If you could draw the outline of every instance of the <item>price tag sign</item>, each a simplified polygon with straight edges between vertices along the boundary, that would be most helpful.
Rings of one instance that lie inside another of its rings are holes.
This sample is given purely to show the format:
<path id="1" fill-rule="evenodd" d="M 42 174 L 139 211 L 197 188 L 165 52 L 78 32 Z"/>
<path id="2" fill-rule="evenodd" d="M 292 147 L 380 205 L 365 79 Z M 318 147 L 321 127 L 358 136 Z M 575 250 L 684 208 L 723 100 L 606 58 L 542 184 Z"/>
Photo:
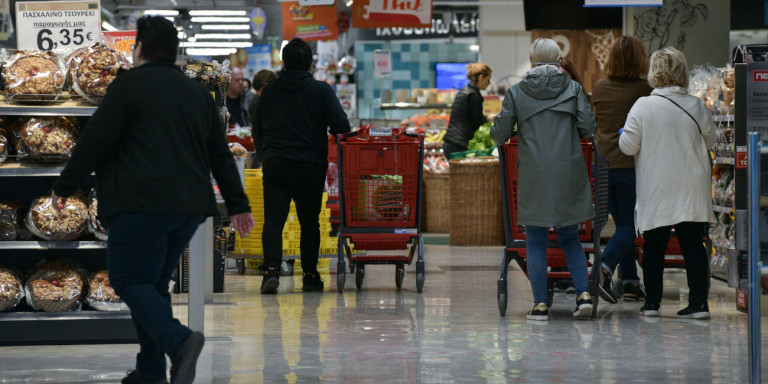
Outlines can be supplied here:
<path id="1" fill-rule="evenodd" d="M 41 1 L 39 2 L 16 2 L 16 11 L 17 33 L 18 39 L 17 45 L 19 50 L 71 50 L 90 45 L 99 40 L 101 32 L 101 14 L 99 1 Z"/>

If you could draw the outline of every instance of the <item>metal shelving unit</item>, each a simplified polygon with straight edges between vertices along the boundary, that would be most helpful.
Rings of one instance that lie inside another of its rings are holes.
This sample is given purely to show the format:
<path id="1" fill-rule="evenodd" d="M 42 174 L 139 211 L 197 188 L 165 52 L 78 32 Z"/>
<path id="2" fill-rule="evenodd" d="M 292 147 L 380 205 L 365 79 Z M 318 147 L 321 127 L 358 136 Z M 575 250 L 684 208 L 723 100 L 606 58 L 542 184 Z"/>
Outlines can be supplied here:
<path id="1" fill-rule="evenodd" d="M 381 103 L 381 110 L 406 109 L 446 109 L 451 107 L 451 104 L 439 103 L 430 104 L 412 103 Z"/>

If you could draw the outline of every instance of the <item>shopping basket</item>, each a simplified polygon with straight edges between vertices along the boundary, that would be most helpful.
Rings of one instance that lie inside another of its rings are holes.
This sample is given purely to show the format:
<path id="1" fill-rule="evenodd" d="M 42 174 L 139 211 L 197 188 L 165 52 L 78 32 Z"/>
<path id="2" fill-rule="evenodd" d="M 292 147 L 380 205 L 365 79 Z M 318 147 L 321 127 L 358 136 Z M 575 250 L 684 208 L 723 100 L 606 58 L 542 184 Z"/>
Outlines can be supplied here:
<path id="1" fill-rule="evenodd" d="M 501 274 L 497 284 L 497 299 L 501 316 L 505 316 L 508 297 L 507 284 L 509 263 L 514 259 L 526 275 L 528 275 L 526 253 L 525 231 L 517 222 L 517 139 L 513 138 L 510 142 L 498 147 L 503 198 L 502 203 L 504 218 L 506 246 L 501 266 Z M 593 300 L 593 318 L 596 314 L 598 305 L 598 288 L 601 271 L 600 254 L 600 232 L 606 224 L 608 215 L 608 185 L 609 163 L 600 153 L 593 139 L 583 139 L 582 146 L 586 165 L 593 189 L 593 201 L 596 213 L 595 218 L 579 225 L 579 237 L 581 241 L 591 243 L 583 247 L 587 256 L 592 255 L 590 266 L 589 292 Z M 547 251 L 547 263 L 550 268 L 562 268 L 567 266 L 563 252 L 556 240 L 554 233 L 550 233 L 550 241 Z M 551 307 L 554 295 L 554 281 L 571 277 L 568 271 L 549 271 L 547 275 L 547 305 Z"/>
<path id="2" fill-rule="evenodd" d="M 365 264 L 394 264 L 396 268 L 396 287 L 401 290 L 404 275 L 404 266 L 412 262 L 414 254 L 418 255 L 416 266 L 417 291 L 422 292 L 425 276 L 423 253 L 423 238 L 421 232 L 422 177 L 424 144 L 424 135 L 407 132 L 401 128 L 374 128 L 362 125 L 360 130 L 337 136 L 340 219 L 338 250 L 337 284 L 338 292 L 343 292 L 346 278 L 346 268 L 345 253 L 350 264 L 355 266 L 355 279 L 357 288 L 361 289 L 365 273 Z M 407 255 L 352 254 L 348 242 L 353 242 L 356 250 L 405 250 L 410 249 Z"/>

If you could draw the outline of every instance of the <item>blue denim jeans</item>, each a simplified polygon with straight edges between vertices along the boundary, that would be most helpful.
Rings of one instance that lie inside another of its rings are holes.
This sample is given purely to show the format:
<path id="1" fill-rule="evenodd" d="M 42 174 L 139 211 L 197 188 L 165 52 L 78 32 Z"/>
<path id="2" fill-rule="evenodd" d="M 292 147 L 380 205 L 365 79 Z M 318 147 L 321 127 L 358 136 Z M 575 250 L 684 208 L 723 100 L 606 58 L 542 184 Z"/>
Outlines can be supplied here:
<path id="1" fill-rule="evenodd" d="M 191 238 L 203 219 L 202 215 L 119 214 L 110 219 L 107 257 L 108 271 L 111 284 L 117 293 L 130 309 L 140 346 L 140 351 L 137 357 L 136 370 L 143 381 L 154 381 L 166 378 L 166 354 L 171 355 L 183 340 L 191 334 L 191 330 L 173 317 L 169 284 L 174 270 L 177 266 L 181 255 Z"/>
<path id="2" fill-rule="evenodd" d="M 527 266 L 535 303 L 547 303 L 547 262 L 546 251 L 549 227 L 525 226 L 526 240 Z M 573 281 L 577 296 L 588 291 L 588 277 L 585 253 L 578 235 L 578 224 L 556 228 L 557 238 L 564 252 L 565 258 Z"/>
<path id="3" fill-rule="evenodd" d="M 639 283 L 639 278 L 637 273 L 635 243 L 636 234 L 635 233 L 634 214 L 636 199 L 635 169 L 611 169 L 609 175 L 609 211 L 616 225 L 616 230 L 606 246 L 601 258 L 603 267 L 613 273 L 617 265 L 620 267 L 622 283 Z"/>

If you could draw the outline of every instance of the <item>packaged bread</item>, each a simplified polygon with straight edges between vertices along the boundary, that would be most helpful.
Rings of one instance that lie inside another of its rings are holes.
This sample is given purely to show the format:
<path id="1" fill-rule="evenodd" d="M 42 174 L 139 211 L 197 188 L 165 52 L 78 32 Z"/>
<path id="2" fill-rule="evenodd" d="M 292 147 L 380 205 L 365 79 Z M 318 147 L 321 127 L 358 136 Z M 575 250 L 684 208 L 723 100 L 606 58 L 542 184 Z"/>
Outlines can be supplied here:
<path id="1" fill-rule="evenodd" d="M 99 311 L 121 311 L 128 310 L 127 306 L 115 292 L 110 283 L 107 271 L 103 270 L 92 273 L 89 279 L 88 292 L 86 299 L 86 303 L 93 308 Z"/>
<path id="2" fill-rule="evenodd" d="M 23 217 L 23 206 L 20 202 L 4 201 L 0 201 L 0 240 L 5 241 L 9 241 L 18 239 L 20 230 L 24 226 L 22 225 Z"/>
<path id="3" fill-rule="evenodd" d="M 9 143 L 7 131 L 5 128 L 5 124 L 0 123 L 0 164 L 3 164 L 7 160 L 9 152 Z M 0 117 L 0 121 L 4 121 L 4 119 Z"/>
<path id="4" fill-rule="evenodd" d="M 51 196 L 45 196 L 35 199 L 31 205 L 25 221 L 26 226 L 32 234 L 46 240 L 57 241 L 64 241 L 73 240 L 79 237 L 85 232 L 88 219 L 88 209 L 84 200 L 81 196 L 76 195 L 66 198 L 61 198 L 57 201 L 59 205 L 58 209 L 53 205 Z"/>
<path id="5" fill-rule="evenodd" d="M 105 242 L 108 238 L 108 232 L 106 228 L 100 220 L 98 214 L 98 201 L 94 193 L 92 193 L 88 209 L 88 228 L 91 233 L 93 233 L 96 238 Z"/>
<path id="6" fill-rule="evenodd" d="M 12 309 L 18 305 L 24 296 L 24 291 L 20 275 L 11 269 L 0 266 L 0 311 L 6 311 Z"/>
<path id="7" fill-rule="evenodd" d="M 31 271 L 25 287 L 25 293 L 28 304 L 35 310 L 49 312 L 56 312 L 76 310 L 80 309 L 80 301 L 83 291 L 83 281 L 80 270 L 74 263 L 64 260 L 56 260 L 54 261 L 44 261 Z"/>
<path id="8" fill-rule="evenodd" d="M 53 117 L 25 117 L 18 120 L 13 124 L 11 129 L 15 138 L 14 143 L 19 161 L 66 161 L 74 149 L 76 141 L 76 129 L 78 122 L 75 118 L 57 116 Z"/>
<path id="9" fill-rule="evenodd" d="M 120 53 L 101 44 L 97 43 L 81 51 L 75 51 L 68 60 L 69 71 L 72 89 L 87 100 L 93 103 L 98 103 L 105 94 L 107 88 L 115 78 L 121 69 L 130 69 L 132 64 Z"/>
<path id="10" fill-rule="evenodd" d="M 6 92 L 16 100 L 51 100 L 56 99 L 63 89 L 65 74 L 63 65 L 56 55 L 50 51 L 17 51 L 4 63 L 2 71 Z"/>

